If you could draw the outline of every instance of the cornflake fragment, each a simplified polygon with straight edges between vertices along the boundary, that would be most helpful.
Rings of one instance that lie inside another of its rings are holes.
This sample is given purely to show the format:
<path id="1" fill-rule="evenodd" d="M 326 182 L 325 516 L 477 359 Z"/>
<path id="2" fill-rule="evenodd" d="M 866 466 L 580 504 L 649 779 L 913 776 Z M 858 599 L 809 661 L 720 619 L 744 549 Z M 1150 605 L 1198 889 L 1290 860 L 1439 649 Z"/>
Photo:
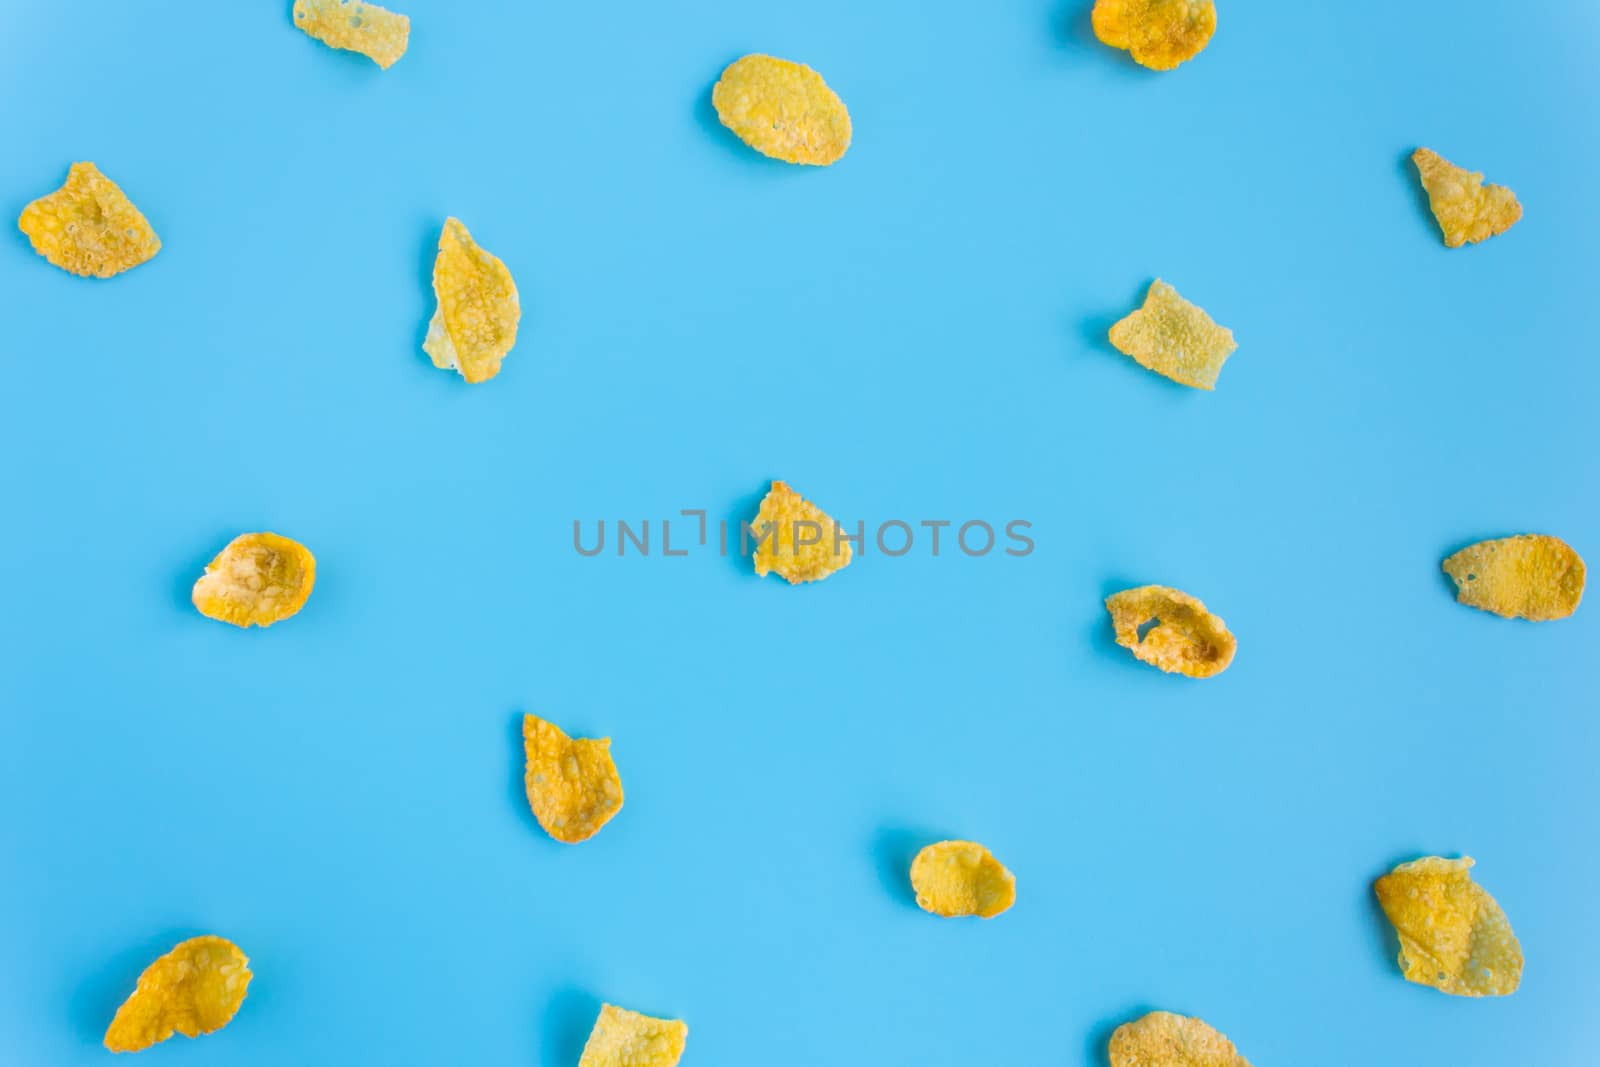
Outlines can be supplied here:
<path id="1" fill-rule="evenodd" d="M 191 1038 L 219 1030 L 232 1019 L 243 1002 L 252 977 L 247 958 L 234 943 L 218 936 L 203 936 L 183 941 L 144 970 L 133 993 L 119 1008 L 103 1039 L 106 1047 L 113 1052 L 138 1052 L 168 1039 L 175 1032 Z"/>
<path id="2" fill-rule="evenodd" d="M 579 1067 L 676 1067 L 685 1049 L 688 1030 L 687 1024 L 680 1020 L 655 1018 L 605 1003 L 581 1055 Z"/>
<path id="3" fill-rule="evenodd" d="M 1586 580 L 1586 564 L 1574 549 L 1555 536 L 1527 534 L 1473 544 L 1446 558 L 1441 567 L 1456 583 L 1459 602 L 1506 617 L 1542 621 L 1568 617 L 1579 607 Z"/>
<path id="4" fill-rule="evenodd" d="M 1145 367 L 1184 385 L 1212 391 L 1224 363 L 1237 347 L 1231 330 L 1217 325 L 1205 311 L 1183 299 L 1173 287 L 1158 279 L 1150 286 L 1143 306 L 1114 325 L 1109 334 L 1112 345 Z"/>
<path id="5" fill-rule="evenodd" d="M 296 0 L 293 10 L 294 23 L 308 35 L 335 49 L 357 52 L 369 58 L 386 70 L 402 57 L 407 49 L 410 21 L 408 17 L 359 0 Z"/>
<path id="6" fill-rule="evenodd" d="M 782 481 L 774 481 L 749 528 L 757 539 L 754 555 L 755 571 L 761 578 L 774 571 L 791 584 L 822 580 L 849 564 L 852 559 L 852 548 L 835 521 L 813 504 L 805 500 Z"/>
<path id="7" fill-rule="evenodd" d="M 1009 909 L 1015 902 L 1015 877 L 982 844 L 966 841 L 944 841 L 924 847 L 913 860 L 910 876 L 919 908 L 942 917 L 973 916 L 991 918 Z"/>
<path id="8" fill-rule="evenodd" d="M 1111 1038 L 1109 1052 L 1111 1067 L 1250 1067 L 1249 1063 L 1226 1037 L 1200 1019 L 1156 1010 L 1135 1021 L 1119 1026 Z"/>
<path id="9" fill-rule="evenodd" d="M 721 121 L 749 146 L 770 157 L 792 163 L 825 166 L 842 158 L 851 143 L 851 121 L 844 103 L 816 71 L 802 64 L 752 53 L 727 66 L 713 89 L 712 101 Z"/>
<path id="10" fill-rule="evenodd" d="M 1203 51 L 1216 29 L 1216 12 L 1213 0 L 1096 0 L 1092 13 L 1092 23 L 1097 37 L 1107 45 L 1129 51 L 1135 61 L 1148 68 L 1159 71 L 1171 70 Z"/>
<path id="11" fill-rule="evenodd" d="M 243 628 L 251 626 L 267 626 L 290 617 L 302 609 L 314 588 L 316 569 L 314 557 L 306 547 L 291 539 L 270 532 L 243 534 L 233 540 L 207 566 L 205 573 L 193 586 L 192 599 L 198 610 L 208 617 Z"/>
<path id="12" fill-rule="evenodd" d="M 1149 585 L 1116 593 L 1104 601 L 1113 623 L 1117 643 L 1128 649 L 1139 659 L 1170 673 L 1177 672 L 1193 678 L 1211 677 L 1229 667 L 1236 649 L 1236 641 L 1221 618 L 1209 612 L 1200 600 L 1178 590 L 1158 585 Z"/>
<path id="13" fill-rule="evenodd" d="M 1482 172 L 1470 172 L 1449 162 L 1430 149 L 1418 148 L 1412 157 L 1429 198 L 1431 209 L 1441 228 L 1446 246 L 1455 248 L 1469 242 L 1476 243 L 1506 231 L 1522 217 L 1522 208 L 1514 193 L 1506 185 L 1484 184 Z"/>
<path id="14" fill-rule="evenodd" d="M 457 370 L 468 383 L 483 383 L 498 375 L 503 357 L 515 346 L 520 315 L 519 296 L 510 272 L 501 260 L 478 246 L 465 226 L 453 216 L 447 220 L 441 234 L 433 274 L 433 287 L 438 304 L 422 346 L 437 368 Z"/>
<path id="15" fill-rule="evenodd" d="M 530 714 L 524 717 L 524 736 L 526 760 L 525 785 L 530 805 L 541 826 L 556 840 L 566 843 L 581 843 L 596 834 L 623 806 L 623 792 L 618 772 L 610 753 L 610 739 L 572 739 L 555 725 Z"/>
<path id="16" fill-rule="evenodd" d="M 78 162 L 71 165 L 66 182 L 60 189 L 26 205 L 17 223 L 37 253 L 56 266 L 75 275 L 108 278 L 148 261 L 161 249 L 161 243 L 150 224 L 116 184 L 101 173 L 93 162 Z"/>
<path id="17" fill-rule="evenodd" d="M 1497 901 L 1471 879 L 1472 858 L 1450 859 L 1427 857 L 1399 865 L 1374 883 L 1375 892 L 1400 941 L 1399 963 L 1407 980 L 1459 996 L 1495 996 L 1511 994 L 1518 987 L 1523 966 L 1522 949 Z"/>

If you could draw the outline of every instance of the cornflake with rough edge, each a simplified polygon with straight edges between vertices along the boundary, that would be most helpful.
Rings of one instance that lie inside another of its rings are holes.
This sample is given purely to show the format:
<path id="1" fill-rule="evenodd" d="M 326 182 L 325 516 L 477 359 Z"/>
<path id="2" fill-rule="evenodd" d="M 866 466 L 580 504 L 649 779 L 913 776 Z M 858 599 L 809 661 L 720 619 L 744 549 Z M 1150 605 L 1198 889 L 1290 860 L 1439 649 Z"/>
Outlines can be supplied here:
<path id="1" fill-rule="evenodd" d="M 1482 173 L 1468 171 L 1451 163 L 1428 148 L 1418 148 L 1412 156 L 1429 199 L 1431 209 L 1442 231 L 1445 244 L 1452 248 L 1482 241 L 1506 231 L 1522 217 L 1522 208 L 1514 193 L 1506 186 L 1484 183 Z"/>
<path id="2" fill-rule="evenodd" d="M 579 1061 L 579 1067 L 676 1067 L 686 1046 L 688 1027 L 682 1020 L 656 1018 L 604 1003 Z"/>
<path id="3" fill-rule="evenodd" d="M 762 577 L 775 572 L 792 584 L 822 580 L 848 565 L 852 559 L 852 549 L 833 519 L 781 481 L 774 481 L 750 527 L 757 540 L 753 558 L 757 575 Z"/>
<path id="4" fill-rule="evenodd" d="M 306 34 L 335 49 L 357 52 L 373 60 L 386 70 L 403 56 L 408 46 L 410 21 L 408 17 L 359 0 L 296 0 L 293 9 L 294 23 Z"/>
<path id="5" fill-rule="evenodd" d="M 1232 331 L 1216 324 L 1203 310 L 1183 299 L 1173 287 L 1158 279 L 1149 288 L 1143 306 L 1114 325 L 1109 334 L 1112 345 L 1145 367 L 1181 384 L 1204 390 L 1213 390 L 1222 366 L 1237 347 Z"/>
<path id="6" fill-rule="evenodd" d="M 919 908 L 942 917 L 976 916 L 987 919 L 1008 910 L 1015 902 L 1015 877 L 982 844 L 966 841 L 945 841 L 925 846 L 912 862 L 910 877 Z"/>
<path id="7" fill-rule="evenodd" d="M 610 739 L 572 739 L 555 725 L 530 714 L 524 717 L 524 737 L 526 761 L 525 785 L 532 812 L 549 835 L 562 843 L 580 843 L 595 835 L 623 807 L 623 792 L 618 772 L 610 753 Z"/>
<path id="8" fill-rule="evenodd" d="M 1577 611 L 1585 587 L 1586 566 L 1575 550 L 1555 536 L 1527 534 L 1473 544 L 1449 556 L 1441 566 L 1457 585 L 1458 602 L 1506 617 L 1542 621 L 1564 618 Z"/>
<path id="9" fill-rule="evenodd" d="M 1193 678 L 1206 678 L 1218 674 L 1229 666 L 1235 654 L 1236 641 L 1221 618 L 1209 612 L 1200 600 L 1178 590 L 1158 585 L 1149 585 L 1116 593 L 1104 601 L 1113 623 L 1117 643 L 1128 649 L 1139 659 L 1169 673 L 1180 673 Z"/>
<path id="10" fill-rule="evenodd" d="M 78 162 L 71 165 L 66 182 L 60 189 L 26 205 L 17 223 L 37 252 L 55 266 L 76 275 L 108 278 L 152 259 L 161 248 L 160 240 L 144 216 L 113 181 L 103 175 L 93 162 Z"/>
<path id="11" fill-rule="evenodd" d="M 137 1052 L 169 1039 L 175 1032 L 191 1038 L 218 1030 L 232 1020 L 245 998 L 252 977 L 247 958 L 234 943 L 218 936 L 203 936 L 183 941 L 144 970 L 133 993 L 119 1008 L 103 1039 L 106 1047 L 113 1052 Z"/>
<path id="12" fill-rule="evenodd" d="M 1096 0 L 1092 13 L 1092 24 L 1098 38 L 1107 45 L 1129 51 L 1134 61 L 1150 69 L 1166 72 L 1197 56 L 1208 44 L 1216 28 L 1216 12 L 1213 0 Z"/>
<path id="13" fill-rule="evenodd" d="M 1117 1028 L 1109 1042 L 1110 1067 L 1250 1067 L 1249 1063 L 1225 1036 L 1201 1020 L 1164 1011 L 1155 1011 Z"/>
<path id="14" fill-rule="evenodd" d="M 848 150 L 853 132 L 846 105 L 817 72 L 805 65 L 754 53 L 736 61 L 726 68 L 713 89 L 712 100 L 721 122 L 749 146 L 770 157 L 791 163 L 824 166 L 835 163 Z"/>
<path id="15" fill-rule="evenodd" d="M 243 628 L 251 626 L 265 627 L 299 613 L 312 593 L 317 569 L 313 555 L 305 546 L 289 538 L 267 532 L 244 534 L 234 539 L 207 566 L 206 571 L 193 587 L 192 600 L 198 610 L 208 617 Z"/>
<path id="16" fill-rule="evenodd" d="M 520 317 L 519 296 L 511 274 L 502 261 L 479 246 L 459 219 L 448 218 L 441 234 L 433 272 L 433 287 L 438 304 L 422 346 L 437 368 L 457 370 L 468 383 L 483 383 L 497 376 L 503 359 L 515 345 Z"/>
<path id="17" fill-rule="evenodd" d="M 1376 881 L 1374 890 L 1400 941 L 1399 963 L 1407 980 L 1459 996 L 1495 996 L 1511 994 L 1518 988 L 1523 965 L 1522 949 L 1497 901 L 1471 879 L 1472 858 L 1450 859 L 1426 857 L 1400 865 Z"/>

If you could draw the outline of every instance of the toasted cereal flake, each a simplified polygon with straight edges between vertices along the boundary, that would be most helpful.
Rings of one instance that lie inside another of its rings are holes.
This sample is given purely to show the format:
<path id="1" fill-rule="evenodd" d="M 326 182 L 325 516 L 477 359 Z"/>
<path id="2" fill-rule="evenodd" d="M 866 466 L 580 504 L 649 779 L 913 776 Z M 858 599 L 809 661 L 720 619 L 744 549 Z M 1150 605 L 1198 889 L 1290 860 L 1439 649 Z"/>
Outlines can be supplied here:
<path id="1" fill-rule="evenodd" d="M 680 1020 L 656 1018 L 604 1003 L 581 1057 L 578 1067 L 676 1067 L 683 1053 L 688 1033 L 687 1024 Z"/>
<path id="2" fill-rule="evenodd" d="M 1105 601 L 1113 623 L 1117 643 L 1131 651 L 1139 659 L 1170 673 L 1176 672 L 1195 678 L 1211 677 L 1229 667 L 1236 649 L 1236 641 L 1221 618 L 1209 612 L 1201 601 L 1176 589 L 1150 584 L 1116 593 Z"/>
<path id="3" fill-rule="evenodd" d="M 983 845 L 967 841 L 944 841 L 924 847 L 913 860 L 910 876 L 919 908 L 942 917 L 973 916 L 991 918 L 1009 909 L 1015 901 L 1015 878 Z"/>
<path id="4" fill-rule="evenodd" d="M 1475 243 L 1504 232 L 1522 217 L 1522 208 L 1514 193 L 1507 187 L 1495 184 L 1484 185 L 1482 173 L 1468 171 L 1451 163 L 1428 148 L 1418 148 L 1412 156 L 1447 246 L 1455 249 L 1469 242 Z"/>
<path id="5" fill-rule="evenodd" d="M 294 23 L 308 35 L 336 49 L 359 52 L 372 60 L 386 70 L 403 56 L 408 45 L 410 19 L 373 4 L 351 0 L 296 0 L 293 10 Z"/>
<path id="6" fill-rule="evenodd" d="M 843 156 L 851 143 L 852 125 L 845 104 L 816 71 L 805 65 L 754 53 L 737 60 L 725 69 L 713 90 L 712 101 L 721 121 L 749 146 L 768 156 L 792 163 L 827 166 Z"/>
<path id="7" fill-rule="evenodd" d="M 1117 1028 L 1110 1041 L 1109 1056 L 1111 1067 L 1251 1067 L 1248 1062 L 1225 1036 L 1201 1020 L 1164 1011 L 1155 1011 Z"/>
<path id="8" fill-rule="evenodd" d="M 1129 51 L 1136 62 L 1156 71 L 1171 70 L 1204 50 L 1216 29 L 1216 12 L 1213 0 L 1096 0 L 1092 13 L 1092 23 L 1097 36 L 1104 44 Z"/>
<path id="9" fill-rule="evenodd" d="M 248 533 L 235 538 L 207 566 L 205 573 L 193 586 L 192 601 L 203 615 L 243 628 L 251 626 L 267 626 L 299 613 L 313 590 L 316 568 L 314 556 L 303 544 L 273 533 Z"/>
<path id="10" fill-rule="evenodd" d="M 524 717 L 524 737 L 526 760 L 525 785 L 530 805 L 541 826 L 556 840 L 566 843 L 579 843 L 595 835 L 623 806 L 623 792 L 618 772 L 610 754 L 610 739 L 571 739 L 558 727 L 531 714 Z"/>
<path id="11" fill-rule="evenodd" d="M 1111 344 L 1143 366 L 1184 385 L 1212 391 L 1224 362 L 1238 348 L 1231 331 L 1216 324 L 1203 310 L 1183 299 L 1173 287 L 1158 279 L 1149 288 L 1143 306 L 1114 325 L 1109 333 Z"/>
<path id="12" fill-rule="evenodd" d="M 422 346 L 437 368 L 457 370 L 468 383 L 483 383 L 498 375 L 502 360 L 516 343 L 520 311 L 518 293 L 511 274 L 502 261 L 477 245 L 464 225 L 453 216 L 447 220 L 441 234 L 433 274 L 433 287 L 438 304 Z"/>
<path id="13" fill-rule="evenodd" d="M 1472 858 L 1450 859 L 1427 857 L 1399 865 L 1374 883 L 1375 892 L 1400 941 L 1399 962 L 1407 980 L 1459 996 L 1495 996 L 1511 994 L 1518 988 L 1523 965 L 1522 949 L 1497 901 L 1471 879 Z"/>
<path id="14" fill-rule="evenodd" d="M 1578 608 L 1585 587 L 1586 565 L 1576 551 L 1556 536 L 1527 534 L 1480 542 L 1454 553 L 1443 562 L 1443 570 L 1456 582 L 1459 602 L 1509 618 L 1543 621 L 1568 617 Z"/>
<path id="15" fill-rule="evenodd" d="M 104 1045 L 113 1052 L 136 1052 L 166 1040 L 175 1032 L 191 1038 L 219 1030 L 231 1020 L 243 1002 L 252 977 L 247 958 L 234 943 L 218 936 L 203 936 L 183 941 L 144 970 L 138 979 L 136 989 L 118 1010 L 104 1037 Z"/>
<path id="16" fill-rule="evenodd" d="M 852 548 L 835 521 L 813 504 L 805 500 L 782 481 L 774 481 L 749 528 L 757 540 L 754 555 L 756 575 L 763 577 L 774 571 L 791 584 L 822 580 L 849 564 L 852 559 Z"/>
<path id="17" fill-rule="evenodd" d="M 116 184 L 100 172 L 93 162 L 78 162 L 71 165 L 66 182 L 60 189 L 25 206 L 17 225 L 30 240 L 36 252 L 56 266 L 75 275 L 108 278 L 150 260 L 161 249 L 161 243 L 150 224 Z"/>

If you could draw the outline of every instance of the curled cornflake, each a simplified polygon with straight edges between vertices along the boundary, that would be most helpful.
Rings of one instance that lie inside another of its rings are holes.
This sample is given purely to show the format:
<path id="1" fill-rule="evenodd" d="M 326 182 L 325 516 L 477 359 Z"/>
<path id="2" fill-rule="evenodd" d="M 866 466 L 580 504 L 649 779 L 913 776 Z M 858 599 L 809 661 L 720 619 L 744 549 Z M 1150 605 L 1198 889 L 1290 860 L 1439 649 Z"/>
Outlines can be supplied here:
<path id="1" fill-rule="evenodd" d="M 60 189 L 27 205 L 19 218 L 18 227 L 29 238 L 36 252 L 58 267 L 75 275 L 108 278 L 154 258 L 162 244 L 147 220 L 113 181 L 103 175 L 92 162 L 79 162 L 71 165 L 66 182 Z"/>
<path id="2" fill-rule="evenodd" d="M 1129 51 L 1134 60 L 1145 67 L 1159 71 L 1171 70 L 1204 50 L 1216 29 L 1216 12 L 1213 0 L 1096 0 L 1092 13 L 1092 23 L 1097 36 L 1104 44 Z"/>
<path id="3" fill-rule="evenodd" d="M 477 245 L 464 225 L 457 218 L 448 218 L 441 234 L 433 272 L 433 287 L 438 304 L 422 346 L 437 368 L 457 370 L 468 383 L 483 383 L 498 375 L 503 357 L 515 346 L 520 315 L 519 295 L 510 272 L 502 261 Z"/>
<path id="4" fill-rule="evenodd" d="M 1514 193 L 1507 187 L 1495 184 L 1484 185 L 1482 173 L 1468 171 L 1451 163 L 1428 148 L 1418 148 L 1412 157 L 1429 198 L 1431 209 L 1441 228 L 1446 246 L 1455 248 L 1469 242 L 1476 243 L 1506 231 L 1522 217 L 1522 208 Z"/>
<path id="5" fill-rule="evenodd" d="M 712 101 L 721 121 L 749 146 L 770 157 L 792 163 L 826 166 L 843 157 L 850 144 L 853 128 L 845 104 L 816 71 L 805 65 L 754 53 L 736 61 L 725 69 L 713 90 Z"/>
<path id="6" fill-rule="evenodd" d="M 1231 330 L 1217 325 L 1205 311 L 1183 299 L 1173 287 L 1158 279 L 1150 286 L 1143 306 L 1116 323 L 1108 333 L 1113 346 L 1145 367 L 1184 385 L 1212 391 L 1224 363 L 1237 347 Z"/>
<path id="7" fill-rule="evenodd" d="M 1523 962 L 1522 949 L 1497 901 L 1471 879 L 1472 858 L 1450 859 L 1426 857 L 1400 865 L 1375 881 L 1374 892 L 1400 940 L 1399 963 L 1407 980 L 1459 996 L 1498 996 L 1513 993 L 1519 985 Z"/>
<path id="8" fill-rule="evenodd" d="M 333 48 L 357 52 L 369 58 L 386 70 L 403 56 L 408 46 L 410 18 L 375 5 L 354 0 L 296 0 L 293 10 L 294 23 L 308 35 Z"/>
<path id="9" fill-rule="evenodd" d="M 316 562 L 310 551 L 300 543 L 273 533 L 250 533 L 235 538 L 207 566 L 205 574 L 193 585 L 192 599 L 201 614 L 243 628 L 251 626 L 265 627 L 299 613 L 314 589 Z"/>
<path id="10" fill-rule="evenodd" d="M 541 826 L 556 840 L 566 843 L 581 843 L 596 834 L 623 806 L 623 793 L 619 775 L 610 753 L 610 739 L 573 739 L 553 724 L 530 714 L 525 716 L 523 729 L 526 758 L 525 786 L 530 805 Z"/>
<path id="11" fill-rule="evenodd" d="M 175 1032 L 191 1038 L 219 1030 L 232 1019 L 243 1002 L 252 977 L 247 958 L 234 943 L 218 936 L 203 936 L 183 941 L 144 970 L 133 994 L 120 1006 L 104 1038 L 105 1046 L 113 1052 L 136 1052 L 167 1040 Z"/>
<path id="12" fill-rule="evenodd" d="M 1226 1037 L 1200 1019 L 1157 1010 L 1135 1021 L 1121 1025 L 1113 1033 L 1109 1046 L 1110 1067 L 1250 1067 L 1249 1063 Z"/>
<path id="13" fill-rule="evenodd" d="M 1586 567 L 1578 553 L 1559 538 L 1547 535 L 1521 535 L 1495 540 L 1483 541 L 1460 550 L 1443 561 L 1442 568 L 1456 583 L 1459 602 L 1506 617 L 1542 621 L 1569 617 L 1579 606 L 1585 585 Z"/>
<path id="14" fill-rule="evenodd" d="M 981 844 L 965 841 L 944 841 L 924 847 L 912 862 L 910 877 L 919 908 L 942 917 L 973 916 L 991 918 L 1009 909 L 1015 901 L 1015 877 Z"/>
<path id="15" fill-rule="evenodd" d="M 683 1053 L 688 1033 L 688 1026 L 682 1020 L 656 1018 L 608 1004 L 604 1004 L 582 1053 L 578 1067 L 676 1067 Z"/>
<path id="16" fill-rule="evenodd" d="M 756 539 L 754 562 L 757 575 L 762 577 L 775 572 L 792 584 L 821 580 L 848 565 L 852 559 L 852 549 L 836 522 L 781 481 L 774 481 L 749 529 Z"/>
<path id="17" fill-rule="evenodd" d="M 1193 678 L 1210 677 L 1228 668 L 1236 649 L 1236 641 L 1221 618 L 1209 612 L 1201 601 L 1178 590 L 1162 586 L 1151 585 L 1127 590 L 1112 595 L 1105 602 L 1112 619 L 1117 643 L 1133 652 L 1136 657 L 1169 673 L 1180 673 Z"/>

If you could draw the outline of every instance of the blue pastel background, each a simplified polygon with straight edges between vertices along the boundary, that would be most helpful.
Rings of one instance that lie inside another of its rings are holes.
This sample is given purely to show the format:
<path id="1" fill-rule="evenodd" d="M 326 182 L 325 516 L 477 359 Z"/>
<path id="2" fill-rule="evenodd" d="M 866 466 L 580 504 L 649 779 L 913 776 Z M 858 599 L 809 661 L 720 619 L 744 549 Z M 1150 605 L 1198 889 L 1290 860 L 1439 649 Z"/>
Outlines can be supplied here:
<path id="1" fill-rule="evenodd" d="M 256 984 L 226 1031 L 144 1053 L 151 1064 L 574 1064 L 601 999 L 690 1022 L 687 1065 L 1100 1064 L 1113 1026 L 1153 1006 L 1204 1016 L 1260 1065 L 1589 1063 L 1599 1042 L 1597 603 L 1556 624 L 1511 623 L 1456 605 L 1438 561 L 1466 542 L 1523 531 L 1556 532 L 1598 563 L 1600 9 L 1586 0 L 1295 3 L 1223 0 L 1216 40 L 1198 60 L 1158 76 L 1093 41 L 1085 0 L 538 3 L 410 0 L 412 47 L 390 72 L 315 44 L 292 27 L 288 0 L 7 1 L 0 6 L 0 210 L 7 221 L 88 158 L 124 187 L 166 242 L 158 259 L 108 283 L 73 278 L 43 262 L 13 228 L 1 242 L 0 490 L 0 1062 L 103 1064 L 102 1031 L 145 964 L 185 935 L 226 934 L 252 956 Z M 573 520 L 747 517 L 774 476 L 844 520 L 1030 520 L 1038 549 L 1027 558 L 868 554 L 825 584 L 794 589 L 717 554 L 585 559 L 572 550 Z M 1515 997 L 1462 1001 L 1402 981 L 1369 881 L 1418 853 L 1470 854 L 1522 937 L 1528 968 Z M 751 50 L 807 61 L 849 102 L 857 139 L 842 163 L 821 171 L 761 159 L 717 125 L 708 94 L 723 65 Z M 469 388 L 421 355 L 436 232 L 453 213 L 514 270 L 525 308 L 519 344 L 493 383 Z M 563 847 L 540 832 L 521 793 L 520 713 L 614 740 L 628 805 L 594 841 Z M 303 614 L 267 631 L 238 632 L 194 613 L 188 587 L 229 537 L 259 528 L 296 536 L 317 553 L 320 581 Z M 1101 598 L 1148 581 L 1200 595 L 1240 636 L 1236 665 L 1208 683 L 1160 675 L 1113 645 Z M 1213 395 L 1172 386 L 1108 348 L 1104 333 L 1158 274 L 1235 330 L 1241 345 Z M 996 921 L 939 921 L 915 909 L 904 875 L 914 849 L 947 835 L 983 840 L 1018 875 L 1018 905 Z M 1517 190 L 1527 218 L 1489 244 L 1447 252 L 1405 160 L 1420 143 Z"/>

